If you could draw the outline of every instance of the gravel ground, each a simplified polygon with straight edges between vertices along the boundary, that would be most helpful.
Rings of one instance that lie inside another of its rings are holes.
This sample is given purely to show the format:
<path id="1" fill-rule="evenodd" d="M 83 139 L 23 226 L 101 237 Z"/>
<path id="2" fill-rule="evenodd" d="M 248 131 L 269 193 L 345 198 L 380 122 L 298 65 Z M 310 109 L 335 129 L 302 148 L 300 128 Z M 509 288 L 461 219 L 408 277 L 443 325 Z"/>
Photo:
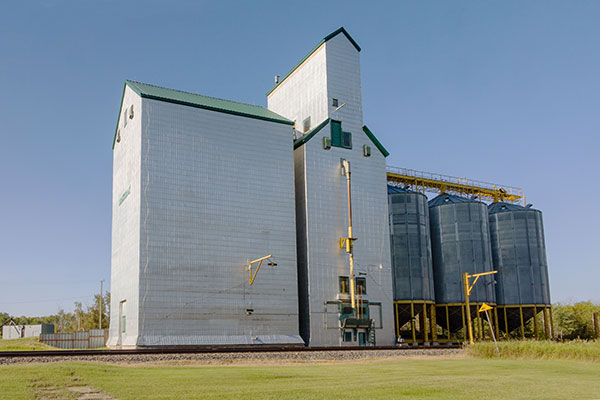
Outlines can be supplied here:
<path id="1" fill-rule="evenodd" d="M 463 349 L 399 349 L 397 350 L 379 350 L 325 351 L 275 352 L 247 352 L 225 353 L 183 353 L 161 354 L 136 354 L 85 356 L 52 356 L 0 358 L 0 365 L 25 363 L 72 362 L 96 362 L 114 364 L 162 364 L 167 363 L 179 364 L 183 363 L 188 364 L 224 365 L 239 364 L 274 364 L 312 362 L 361 361 L 379 359 L 407 359 L 450 358 L 465 357 Z"/>

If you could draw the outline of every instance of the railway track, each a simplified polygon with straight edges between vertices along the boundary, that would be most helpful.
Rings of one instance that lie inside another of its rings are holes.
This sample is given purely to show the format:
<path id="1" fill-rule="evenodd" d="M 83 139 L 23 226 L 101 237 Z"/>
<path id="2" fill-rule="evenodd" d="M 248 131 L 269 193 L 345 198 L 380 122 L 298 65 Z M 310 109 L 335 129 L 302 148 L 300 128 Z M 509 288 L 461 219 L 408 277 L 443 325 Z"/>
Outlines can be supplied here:
<path id="1" fill-rule="evenodd" d="M 349 352 L 360 352 L 395 351 L 400 352 L 422 350 L 433 350 L 458 349 L 463 347 L 457 344 L 442 344 L 430 346 L 388 346 L 366 347 L 315 347 L 293 346 L 212 346 L 173 348 L 152 348 L 112 350 L 84 349 L 21 351 L 6 351 L 0 352 L 0 359 L 23 358 L 71 357 L 116 356 L 161 355 L 209 354 L 262 353 L 286 353 Z"/>

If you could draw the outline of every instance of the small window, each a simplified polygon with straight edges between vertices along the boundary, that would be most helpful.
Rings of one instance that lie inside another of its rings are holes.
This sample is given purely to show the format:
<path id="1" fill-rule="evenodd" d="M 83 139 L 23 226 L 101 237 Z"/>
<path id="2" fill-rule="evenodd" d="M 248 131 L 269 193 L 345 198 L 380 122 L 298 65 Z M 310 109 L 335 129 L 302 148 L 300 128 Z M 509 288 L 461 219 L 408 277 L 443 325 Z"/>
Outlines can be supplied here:
<path id="1" fill-rule="evenodd" d="M 311 127 L 311 118 L 310 116 L 305 119 L 304 118 L 303 125 L 303 132 L 305 133 L 309 131 Z"/>
<path id="2" fill-rule="evenodd" d="M 340 314 L 345 315 L 353 315 L 353 310 L 349 303 L 348 305 L 341 305 L 340 308 Z"/>
<path id="3" fill-rule="evenodd" d="M 348 294 L 349 292 L 349 277 L 345 276 L 340 276 L 339 279 L 339 293 L 344 294 Z"/>
<path id="4" fill-rule="evenodd" d="M 342 147 L 346 148 L 351 149 L 352 147 L 351 133 L 349 132 L 342 132 Z"/>
<path id="5" fill-rule="evenodd" d="M 352 148 L 352 140 L 351 133 L 342 131 L 342 125 L 341 121 L 332 120 L 330 124 L 331 126 L 331 145 L 335 147 L 340 147 L 350 149 Z"/>
<path id="6" fill-rule="evenodd" d="M 352 331 L 344 331 L 343 340 L 345 342 L 352 342 Z"/>
<path id="7" fill-rule="evenodd" d="M 367 294 L 366 285 L 366 278 L 362 277 L 358 277 L 360 278 L 356 278 L 357 294 L 360 295 L 365 295 Z"/>
<path id="8" fill-rule="evenodd" d="M 327 137 L 323 137 L 323 147 L 325 150 L 329 150 L 331 147 L 331 139 Z"/>
<path id="9" fill-rule="evenodd" d="M 332 101 L 332 106 L 334 107 L 338 107 L 338 100 L 337 98 L 333 98 Z"/>
<path id="10" fill-rule="evenodd" d="M 341 123 L 340 121 L 331 121 L 331 138 L 332 146 L 339 147 L 341 146 L 342 139 L 341 136 L 342 136 Z"/>
<path id="11" fill-rule="evenodd" d="M 370 157 L 371 155 L 371 147 L 367 145 L 364 145 L 363 148 L 363 155 L 366 157 Z"/>

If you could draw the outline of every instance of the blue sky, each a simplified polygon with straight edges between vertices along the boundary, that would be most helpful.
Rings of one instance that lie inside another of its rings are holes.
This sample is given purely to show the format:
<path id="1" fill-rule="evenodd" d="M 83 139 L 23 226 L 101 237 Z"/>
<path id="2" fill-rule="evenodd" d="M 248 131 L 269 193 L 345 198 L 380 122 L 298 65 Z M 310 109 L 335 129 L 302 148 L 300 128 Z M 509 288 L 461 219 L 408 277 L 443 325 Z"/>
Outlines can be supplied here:
<path id="1" fill-rule="evenodd" d="M 71 309 L 74 301 L 90 302 L 102 279 L 110 280 L 110 250 L 112 159 L 111 147 L 123 82 L 128 79 L 264 106 L 275 74 L 283 75 L 326 35 L 343 25 L 362 47 L 361 66 L 365 122 L 391 152 L 388 164 L 523 187 L 529 201 L 544 212 L 552 301 L 600 300 L 600 262 L 597 254 L 600 220 L 593 202 L 600 194 L 595 178 L 599 171 L 600 79 L 600 1 L 495 1 L 293 2 L 149 2 L 139 3 L 107 0 L 94 2 L 68 1 L 13 2 L 4 5 L 0 18 L 0 185 L 0 310 L 18 315 L 43 315 Z"/>

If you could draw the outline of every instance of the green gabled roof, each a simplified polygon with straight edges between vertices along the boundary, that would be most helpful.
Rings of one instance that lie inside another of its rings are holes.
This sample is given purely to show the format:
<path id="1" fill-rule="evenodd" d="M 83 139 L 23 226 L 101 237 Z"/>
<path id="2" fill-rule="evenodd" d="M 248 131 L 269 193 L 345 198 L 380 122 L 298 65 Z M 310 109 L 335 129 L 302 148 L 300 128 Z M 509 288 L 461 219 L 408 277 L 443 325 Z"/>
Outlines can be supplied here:
<path id="1" fill-rule="evenodd" d="M 303 145 L 307 142 L 319 132 L 323 128 L 328 125 L 331 120 L 329 117 L 316 127 L 310 131 L 306 133 L 303 137 L 299 139 L 294 142 L 294 149 L 295 149 Z M 389 152 L 385 148 L 368 128 L 365 124 L 362 129 L 366 135 L 385 157 L 389 156 Z"/>
<path id="2" fill-rule="evenodd" d="M 126 80 L 123 91 L 123 96 L 127 86 L 143 98 L 151 99 L 189 106 L 214 111 L 268 121 L 290 125 L 295 123 L 263 107 L 205 96 L 196 94 L 133 81 Z M 118 127 L 118 121 L 113 142 L 113 148 L 114 150 Z M 123 97 L 122 98 L 119 113 L 122 107 Z"/>
<path id="3" fill-rule="evenodd" d="M 341 33 L 345 35 L 347 38 L 360 53 L 361 49 L 357 43 L 342 26 L 340 28 L 328 35 L 320 42 L 295 66 L 266 94 L 268 96 L 286 79 L 301 65 L 323 44 L 334 37 Z"/>
<path id="4" fill-rule="evenodd" d="M 389 156 L 389 153 L 385 148 L 378 140 L 375 136 L 369 129 L 365 124 L 362 129 L 365 133 L 373 143 L 380 151 L 384 156 L 385 157 Z"/>
<path id="5" fill-rule="evenodd" d="M 295 149 L 301 146 L 307 142 L 314 136 L 331 121 L 330 120 L 329 118 L 325 120 L 320 124 L 307 133 L 301 138 L 295 141 L 294 144 L 294 149 Z"/>

